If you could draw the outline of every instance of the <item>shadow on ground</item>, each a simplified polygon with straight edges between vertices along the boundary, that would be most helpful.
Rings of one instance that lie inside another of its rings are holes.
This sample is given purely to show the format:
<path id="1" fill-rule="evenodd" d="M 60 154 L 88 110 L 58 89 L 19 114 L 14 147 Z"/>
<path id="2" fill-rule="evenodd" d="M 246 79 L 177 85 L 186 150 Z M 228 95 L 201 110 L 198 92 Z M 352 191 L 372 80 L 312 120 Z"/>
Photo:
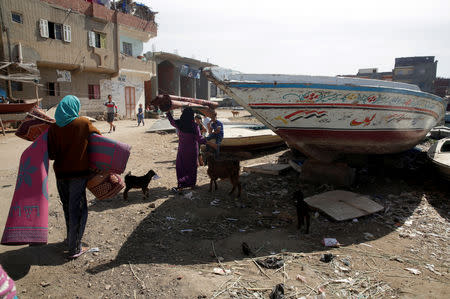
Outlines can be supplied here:
<path id="1" fill-rule="evenodd" d="M 213 252 L 213 243 L 216 253 L 226 262 L 245 258 L 241 248 L 242 242 L 246 242 L 256 254 L 254 257 L 269 255 L 273 252 L 311 252 L 324 250 L 321 240 L 325 237 L 337 238 L 343 246 L 367 242 L 367 232 L 375 239 L 380 238 L 392 232 L 412 215 L 420 203 L 422 193 L 430 200 L 436 196 L 435 192 L 448 192 L 444 190 L 429 190 L 439 185 L 430 186 L 424 180 L 428 173 L 422 171 L 428 167 L 425 163 L 423 168 L 411 169 L 406 168 L 396 171 L 385 162 L 382 174 L 369 167 L 359 169 L 363 178 L 348 190 L 368 195 L 375 201 L 389 208 L 389 213 L 382 212 L 360 218 L 358 222 L 349 221 L 334 222 L 322 215 L 312 221 L 310 235 L 304 235 L 296 229 L 296 213 L 294 204 L 291 200 L 291 193 L 299 187 L 298 174 L 292 171 L 283 176 L 273 176 L 254 174 L 241 177 L 245 192 L 242 200 L 238 201 L 226 195 L 232 186 L 227 182 L 219 181 L 219 191 L 212 194 L 207 192 L 209 185 L 205 184 L 193 192 L 192 200 L 182 196 L 171 196 L 155 210 L 142 220 L 120 249 L 114 260 L 94 266 L 87 271 L 91 273 L 98 273 L 130 262 L 138 264 L 161 263 L 180 265 L 188 265 L 214 262 L 216 258 Z M 301 185 L 306 196 L 310 196 L 333 188 L 326 185 Z"/>
<path id="2" fill-rule="evenodd" d="M 40 246 L 27 246 L 16 250 L 10 251 L 0 254 L 0 263 L 10 276 L 14 280 L 20 279 L 27 275 L 32 265 L 47 266 L 55 266 L 63 264 L 68 261 L 61 253 L 65 248 L 63 243 L 54 243 Z"/>

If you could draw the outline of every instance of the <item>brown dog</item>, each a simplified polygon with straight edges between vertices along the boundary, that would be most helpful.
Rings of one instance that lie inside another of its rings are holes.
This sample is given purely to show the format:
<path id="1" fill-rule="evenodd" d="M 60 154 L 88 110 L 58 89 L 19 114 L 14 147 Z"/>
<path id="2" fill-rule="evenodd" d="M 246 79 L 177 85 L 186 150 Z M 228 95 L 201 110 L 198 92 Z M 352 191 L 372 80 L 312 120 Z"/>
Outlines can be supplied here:
<path id="1" fill-rule="evenodd" d="M 239 115 L 239 113 L 241 112 L 233 110 L 231 111 L 233 116 L 234 117 L 240 116 Z"/>

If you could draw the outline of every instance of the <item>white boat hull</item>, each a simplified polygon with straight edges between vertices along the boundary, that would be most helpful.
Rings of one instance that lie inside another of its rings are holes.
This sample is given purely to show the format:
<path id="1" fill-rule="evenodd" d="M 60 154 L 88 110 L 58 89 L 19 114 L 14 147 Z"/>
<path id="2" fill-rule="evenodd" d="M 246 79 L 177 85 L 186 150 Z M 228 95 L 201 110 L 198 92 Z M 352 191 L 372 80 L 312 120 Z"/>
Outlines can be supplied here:
<path id="1" fill-rule="evenodd" d="M 431 129 L 444 117 L 446 102 L 441 98 L 421 91 L 415 86 L 407 84 L 360 79 L 298 76 L 256 75 L 229 75 L 225 80 L 221 73 L 212 68 L 206 71 L 209 78 L 220 88 L 232 97 L 253 115 L 279 135 L 291 146 L 318 160 L 334 160 L 340 153 L 374 154 L 395 153 L 410 149 L 421 141 Z"/>
<path id="2" fill-rule="evenodd" d="M 428 156 L 432 162 L 436 167 L 440 173 L 444 176 L 445 179 L 450 181 L 450 138 L 445 138 L 436 142 L 428 151 Z"/>

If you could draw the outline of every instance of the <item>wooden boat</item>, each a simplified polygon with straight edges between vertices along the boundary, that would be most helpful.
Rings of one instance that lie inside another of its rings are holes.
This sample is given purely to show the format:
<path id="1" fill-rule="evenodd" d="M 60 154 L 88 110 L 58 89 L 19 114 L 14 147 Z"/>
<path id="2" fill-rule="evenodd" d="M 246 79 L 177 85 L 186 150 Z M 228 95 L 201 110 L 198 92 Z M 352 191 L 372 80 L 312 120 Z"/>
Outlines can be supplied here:
<path id="1" fill-rule="evenodd" d="M 243 74 L 238 72 L 217 67 L 204 68 L 205 76 L 235 100 L 268 127 L 284 139 L 288 144 L 310 157 L 326 162 L 332 161 L 342 154 L 380 154 L 401 152 L 410 149 L 420 142 L 433 127 L 444 118 L 446 103 L 442 98 L 422 91 L 415 85 L 403 83 L 356 78 L 288 75 Z"/>
<path id="2" fill-rule="evenodd" d="M 276 134 L 271 130 L 267 128 L 261 128 L 261 126 L 243 125 L 224 125 L 224 138 L 221 144 L 221 151 L 248 151 L 266 149 L 283 145 L 284 141 L 281 137 Z"/>
<path id="3" fill-rule="evenodd" d="M 433 145 L 432 145 L 428 151 L 428 157 L 437 168 L 442 175 L 443 175 L 445 179 L 450 180 L 450 138 L 446 138 L 438 141 Z"/>
<path id="4" fill-rule="evenodd" d="M 34 106 L 36 106 L 39 100 L 37 99 L 33 99 L 35 100 L 27 100 L 22 103 L 7 103 L 9 104 L 4 103 L 0 103 L 0 114 L 21 113 L 25 113 L 31 111 Z"/>

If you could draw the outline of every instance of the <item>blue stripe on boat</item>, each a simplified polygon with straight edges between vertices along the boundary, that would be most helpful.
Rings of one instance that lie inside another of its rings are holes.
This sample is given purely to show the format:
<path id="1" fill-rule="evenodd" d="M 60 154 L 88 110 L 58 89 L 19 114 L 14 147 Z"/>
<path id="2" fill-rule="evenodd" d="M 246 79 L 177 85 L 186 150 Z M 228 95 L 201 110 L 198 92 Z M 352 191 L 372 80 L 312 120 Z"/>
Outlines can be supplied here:
<path id="1" fill-rule="evenodd" d="M 441 102 L 445 101 L 443 99 L 435 95 L 423 92 L 403 89 L 399 89 L 382 87 L 358 86 L 337 85 L 315 84 L 284 83 L 277 83 L 276 85 L 271 83 L 229 83 L 227 84 L 229 87 L 240 88 L 309 88 L 337 90 L 360 91 L 386 92 L 403 94 L 412 95 L 424 97 Z"/>

